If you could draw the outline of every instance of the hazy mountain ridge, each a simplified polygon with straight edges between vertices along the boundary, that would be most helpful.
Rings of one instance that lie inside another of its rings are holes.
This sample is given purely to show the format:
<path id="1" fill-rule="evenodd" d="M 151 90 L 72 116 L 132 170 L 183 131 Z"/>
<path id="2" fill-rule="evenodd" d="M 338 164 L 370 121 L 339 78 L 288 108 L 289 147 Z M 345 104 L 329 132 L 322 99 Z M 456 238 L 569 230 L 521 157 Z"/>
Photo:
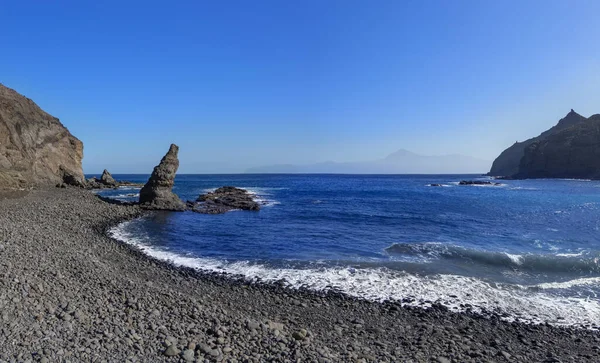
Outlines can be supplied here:
<path id="1" fill-rule="evenodd" d="M 330 161 L 304 165 L 280 164 L 250 168 L 244 172 L 249 173 L 329 173 L 352 174 L 459 174 L 482 173 L 489 168 L 490 162 L 472 157 L 458 154 L 435 156 L 417 154 L 404 149 L 400 149 L 384 158 L 370 161 L 352 162 L 338 162 Z"/>

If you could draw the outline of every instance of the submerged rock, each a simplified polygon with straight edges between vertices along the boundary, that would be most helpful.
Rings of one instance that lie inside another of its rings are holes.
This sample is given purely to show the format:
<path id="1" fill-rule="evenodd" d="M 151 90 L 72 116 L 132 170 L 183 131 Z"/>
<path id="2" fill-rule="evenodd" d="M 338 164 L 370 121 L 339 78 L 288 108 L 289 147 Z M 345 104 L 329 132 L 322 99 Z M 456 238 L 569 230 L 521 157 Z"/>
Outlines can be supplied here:
<path id="1" fill-rule="evenodd" d="M 186 209 L 185 203 L 175 194 L 172 191 L 177 170 L 179 166 L 178 153 L 179 148 L 176 144 L 171 144 L 170 148 L 166 155 L 162 158 L 159 164 L 155 167 L 151 176 L 140 192 L 139 202 L 142 207 L 147 209 L 162 210 L 182 211 Z"/>
<path id="2" fill-rule="evenodd" d="M 471 181 L 463 180 L 459 182 L 459 185 L 492 185 L 496 186 L 501 185 L 500 183 L 487 181 Z"/>
<path id="3" fill-rule="evenodd" d="M 233 210 L 245 210 L 256 211 L 260 210 L 260 205 L 254 200 L 252 195 L 246 190 L 230 186 L 226 186 L 217 189 L 217 190 L 199 196 L 196 203 L 189 203 L 188 206 L 195 212 L 207 214 L 218 214 L 227 212 Z"/>
<path id="4" fill-rule="evenodd" d="M 93 190 L 96 189 L 116 189 L 121 186 L 136 187 L 142 187 L 145 185 L 140 183 L 135 183 L 128 181 L 118 181 L 113 178 L 111 183 L 109 178 L 108 181 L 104 181 L 96 177 L 92 177 L 87 179 L 85 183 L 85 189 Z M 113 177 L 109 174 L 108 174 L 111 178 Z"/>

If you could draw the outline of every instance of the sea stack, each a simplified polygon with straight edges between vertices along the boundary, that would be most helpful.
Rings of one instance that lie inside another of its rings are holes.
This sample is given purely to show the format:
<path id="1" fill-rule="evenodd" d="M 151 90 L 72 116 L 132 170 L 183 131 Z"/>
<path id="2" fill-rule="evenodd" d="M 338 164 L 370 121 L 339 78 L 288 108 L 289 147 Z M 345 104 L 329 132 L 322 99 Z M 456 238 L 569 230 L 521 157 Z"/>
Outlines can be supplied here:
<path id="1" fill-rule="evenodd" d="M 105 169 L 104 169 L 103 173 L 102 173 L 100 181 L 104 184 L 110 186 L 116 186 L 117 182 L 116 181 L 109 172 Z"/>
<path id="2" fill-rule="evenodd" d="M 179 166 L 178 153 L 179 148 L 176 144 L 171 144 L 170 149 L 160 162 L 154 169 L 148 181 L 141 190 L 139 201 L 141 206 L 146 209 L 163 210 L 182 211 L 186 209 L 186 205 L 177 195 L 172 192 L 172 188 L 174 184 L 174 180 Z"/>

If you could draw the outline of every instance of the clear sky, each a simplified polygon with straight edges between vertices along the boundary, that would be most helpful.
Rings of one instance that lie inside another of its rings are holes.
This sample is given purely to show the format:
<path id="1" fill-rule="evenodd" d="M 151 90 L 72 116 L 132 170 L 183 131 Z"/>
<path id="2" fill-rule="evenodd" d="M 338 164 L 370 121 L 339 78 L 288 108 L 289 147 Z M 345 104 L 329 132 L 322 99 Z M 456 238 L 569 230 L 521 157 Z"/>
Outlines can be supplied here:
<path id="1" fill-rule="evenodd" d="M 585 116 L 600 112 L 600 1 L 398 1 L 309 0 L 297 1 L 22 1 L 0 4 L 0 82 L 33 99 L 46 111 L 58 117 L 85 145 L 84 171 L 91 174 L 103 170 L 149 173 L 173 141 L 180 146 L 181 172 L 237 172 L 251 166 L 279 163 L 309 163 L 328 160 L 351 161 L 382 158 L 400 148 L 431 155 L 459 153 L 490 160 L 515 141 L 534 136 L 553 125 L 572 108 Z"/>

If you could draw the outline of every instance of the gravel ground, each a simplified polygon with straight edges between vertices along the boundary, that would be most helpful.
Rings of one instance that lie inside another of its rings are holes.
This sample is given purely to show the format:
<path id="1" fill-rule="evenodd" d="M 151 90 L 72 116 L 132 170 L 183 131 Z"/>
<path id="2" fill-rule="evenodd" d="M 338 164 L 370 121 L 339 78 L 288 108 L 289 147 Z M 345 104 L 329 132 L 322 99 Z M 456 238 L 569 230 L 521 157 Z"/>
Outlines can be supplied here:
<path id="1" fill-rule="evenodd" d="M 121 220 L 136 217 L 142 212 L 135 206 L 122 206 L 103 202 L 90 192 L 70 188 L 64 189 L 35 190 L 20 198 L 1 198 L 0 203 L 0 362 L 178 362 L 468 362 L 600 362 L 600 332 L 502 322 L 495 317 L 484 318 L 473 315 L 452 313 L 441 307 L 429 309 L 404 308 L 394 303 L 373 303 L 336 294 L 320 294 L 303 291 L 293 291 L 282 287 L 251 284 L 213 274 L 203 274 L 187 269 L 179 269 L 143 256 L 140 252 L 104 236 L 105 229 Z"/>

